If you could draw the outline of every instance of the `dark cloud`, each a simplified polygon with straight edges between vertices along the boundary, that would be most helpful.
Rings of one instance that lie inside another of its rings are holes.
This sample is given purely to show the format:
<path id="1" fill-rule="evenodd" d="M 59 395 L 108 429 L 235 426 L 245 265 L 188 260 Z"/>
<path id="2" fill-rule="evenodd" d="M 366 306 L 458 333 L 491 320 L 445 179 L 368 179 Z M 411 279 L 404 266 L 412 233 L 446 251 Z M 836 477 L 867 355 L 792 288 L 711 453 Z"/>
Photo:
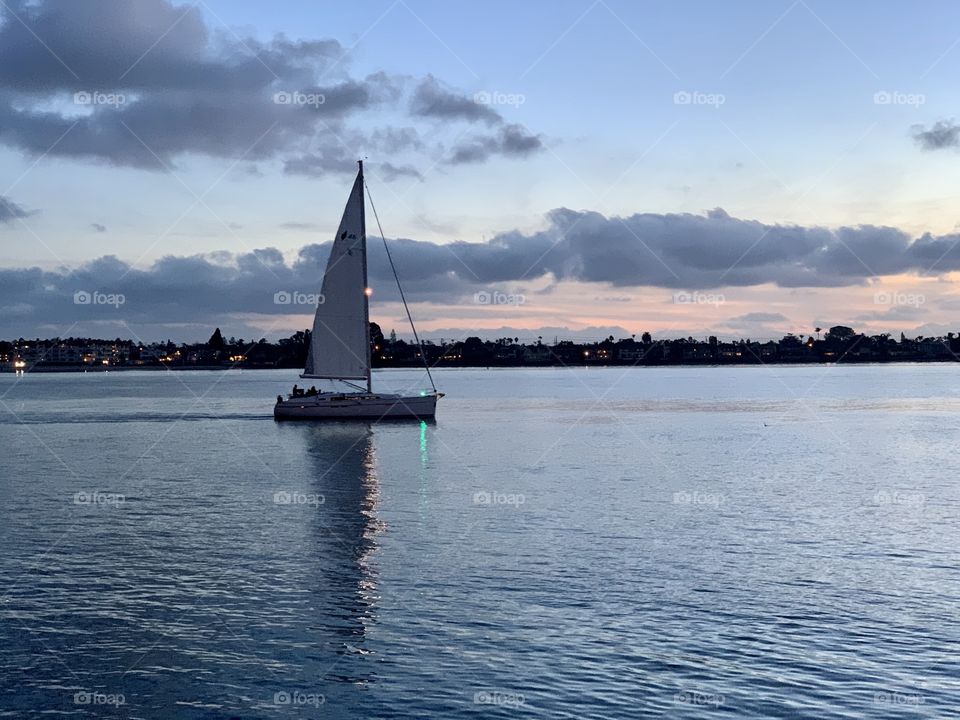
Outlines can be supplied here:
<path id="1" fill-rule="evenodd" d="M 455 146 L 446 162 L 453 165 L 484 162 L 494 156 L 521 158 L 542 150 L 542 139 L 519 124 L 505 124 L 502 115 L 482 99 L 487 97 L 488 93 L 479 93 L 476 99 L 445 89 L 433 76 L 429 76 L 416 87 L 411 103 L 411 113 L 417 116 L 442 120 L 460 120 L 470 122 L 482 122 L 497 129 L 490 134 L 476 136 Z"/>
<path id="2" fill-rule="evenodd" d="M 28 217 L 32 213 L 26 210 L 21 206 L 11 200 L 7 196 L 0 195 L 0 223 L 5 223 L 10 222 L 16 219 Z"/>
<path id="3" fill-rule="evenodd" d="M 342 78 L 319 88 L 312 81 L 344 51 L 335 40 L 292 42 L 281 35 L 266 43 L 251 39 L 214 38 L 195 7 L 176 7 L 166 0 L 47 0 L 35 4 L 19 0 L 6 9 L 0 32 L 0 142 L 37 156 L 48 151 L 54 155 L 97 160 L 113 164 L 155 168 L 171 164 L 178 153 L 197 153 L 221 157 L 267 158 L 314 133 L 318 117 L 336 118 L 367 107 L 383 95 L 383 78 L 375 75 L 363 80 Z M 279 104 L 274 96 L 291 91 L 323 96 L 323 104 Z M 52 110 L 40 100 L 70 101 L 71 110 Z"/>
<path id="4" fill-rule="evenodd" d="M 91 223 L 90 227 L 97 233 L 103 233 L 107 232 L 106 226 L 100 223 Z"/>
<path id="5" fill-rule="evenodd" d="M 483 162 L 496 155 L 513 158 L 522 158 L 539 151 L 543 146 L 541 138 L 528 132 L 523 126 L 513 124 L 502 127 L 495 135 L 487 136 L 478 136 L 456 146 L 448 162 L 452 165 Z"/>
<path id="6" fill-rule="evenodd" d="M 413 94 L 410 105 L 411 113 L 416 116 L 444 120 L 462 120 L 470 122 L 482 121 L 491 126 L 502 122 L 502 116 L 489 105 L 478 102 L 474 99 L 442 87 L 437 79 L 430 75 L 417 86 Z"/>
<path id="7" fill-rule="evenodd" d="M 456 241 L 442 244 L 399 238 L 390 243 L 401 274 L 408 281 L 423 282 L 425 286 L 448 279 L 471 294 L 477 284 L 531 280 L 547 276 L 553 279 L 608 283 L 612 287 L 653 286 L 674 289 L 709 289 L 767 284 L 788 288 L 842 287 L 866 284 L 873 276 L 906 273 L 925 275 L 960 270 L 960 234 L 913 238 L 899 229 L 866 225 L 836 228 L 770 224 L 731 217 L 720 208 L 704 214 L 663 214 L 645 213 L 619 217 L 562 208 L 548 212 L 546 229 L 533 233 L 505 232 L 486 242 Z M 325 246 L 310 246 L 302 251 L 319 263 Z M 382 269 L 372 257 L 371 272 L 375 275 Z"/>
<path id="8" fill-rule="evenodd" d="M 410 165 L 396 165 L 386 162 L 376 166 L 377 171 L 380 172 L 383 178 L 388 181 L 403 177 L 413 178 L 421 182 L 425 179 L 417 169 Z"/>
<path id="9" fill-rule="evenodd" d="M 169 0 L 10 0 L 0 6 L 0 143 L 34 156 L 49 155 L 157 170 L 174 166 L 178 155 L 193 154 L 248 161 L 282 158 L 285 172 L 310 176 L 342 172 L 367 148 L 382 154 L 430 151 L 414 128 L 382 129 L 366 133 L 348 127 L 351 120 L 381 108 L 402 109 L 413 117 L 447 121 L 466 119 L 502 124 L 499 113 L 443 87 L 432 75 L 416 86 L 408 103 L 408 79 L 379 72 L 360 78 L 351 77 L 345 62 L 346 50 L 334 39 L 292 41 L 281 34 L 268 41 L 210 30 L 196 6 L 175 5 Z M 397 164 L 383 174 L 389 178 L 419 176 L 410 164 Z M 521 138 L 500 137 L 506 156 Z M 340 147 L 344 136 L 349 137 L 350 149 Z"/>
<path id="10" fill-rule="evenodd" d="M 960 126 L 952 120 L 943 120 L 935 123 L 929 130 L 920 125 L 915 126 L 912 130 L 914 138 L 923 150 L 935 150 L 947 148 L 955 148 L 960 146 Z"/>
<path id="11" fill-rule="evenodd" d="M 960 235 L 911 237 L 895 228 L 867 226 L 837 228 L 772 225 L 734 218 L 719 209 L 705 214 L 637 214 L 623 218 L 559 208 L 548 214 L 546 229 L 533 233 L 507 232 L 487 242 L 454 241 L 446 245 L 403 238 L 390 240 L 392 254 L 410 300 L 441 305 L 468 303 L 477 290 L 511 292 L 534 280 L 599 282 L 614 287 L 650 286 L 689 290 L 770 284 L 786 288 L 866 286 L 874 272 L 925 274 L 960 270 Z M 294 260 L 287 262 L 278 250 L 270 248 L 242 254 L 225 253 L 160 259 L 149 269 L 135 269 L 111 256 L 74 268 L 55 271 L 0 269 L 0 336 L 19 328 L 84 319 L 109 320 L 118 316 L 139 324 L 222 324 L 225 318 L 258 315 L 308 314 L 310 310 L 273 303 L 275 292 L 317 292 L 330 243 L 305 245 Z M 399 300 L 381 241 L 371 236 L 369 269 L 378 302 Z M 73 304 L 75 291 L 125 294 L 126 303 L 119 308 Z M 781 323 L 786 319 L 777 312 L 755 312 L 732 319 L 731 323 Z M 855 251 L 859 259 L 844 259 Z"/>

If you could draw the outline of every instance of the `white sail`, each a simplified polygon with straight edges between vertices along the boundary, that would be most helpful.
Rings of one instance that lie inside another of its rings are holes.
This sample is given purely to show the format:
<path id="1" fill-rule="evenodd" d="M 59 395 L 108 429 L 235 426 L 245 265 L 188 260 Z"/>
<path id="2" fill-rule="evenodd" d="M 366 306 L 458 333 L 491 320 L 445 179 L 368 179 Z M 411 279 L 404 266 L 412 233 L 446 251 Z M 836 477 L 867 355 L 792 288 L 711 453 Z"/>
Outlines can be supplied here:
<path id="1" fill-rule="evenodd" d="M 333 243 L 324 276 L 321 293 L 322 297 L 316 311 L 306 366 L 302 377 L 369 381 L 370 364 L 368 299 L 366 295 L 366 255 L 363 175 L 361 166 L 344 211 L 338 231 Z"/>

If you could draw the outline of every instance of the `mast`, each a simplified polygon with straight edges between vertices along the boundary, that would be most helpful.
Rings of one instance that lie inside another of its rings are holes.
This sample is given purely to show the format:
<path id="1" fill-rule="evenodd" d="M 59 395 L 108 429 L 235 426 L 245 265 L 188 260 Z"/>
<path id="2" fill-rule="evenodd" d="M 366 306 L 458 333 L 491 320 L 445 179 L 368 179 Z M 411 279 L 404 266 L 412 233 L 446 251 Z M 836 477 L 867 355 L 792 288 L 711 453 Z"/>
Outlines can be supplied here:
<path id="1" fill-rule="evenodd" d="M 369 287 L 367 263 L 365 214 L 365 203 L 361 195 L 360 211 L 361 217 L 361 243 L 363 263 L 364 309 L 364 335 L 366 339 L 367 379 L 367 393 L 372 392 L 372 368 L 371 345 L 369 311 Z M 361 194 L 365 185 L 363 175 L 363 160 L 358 160 Z"/>

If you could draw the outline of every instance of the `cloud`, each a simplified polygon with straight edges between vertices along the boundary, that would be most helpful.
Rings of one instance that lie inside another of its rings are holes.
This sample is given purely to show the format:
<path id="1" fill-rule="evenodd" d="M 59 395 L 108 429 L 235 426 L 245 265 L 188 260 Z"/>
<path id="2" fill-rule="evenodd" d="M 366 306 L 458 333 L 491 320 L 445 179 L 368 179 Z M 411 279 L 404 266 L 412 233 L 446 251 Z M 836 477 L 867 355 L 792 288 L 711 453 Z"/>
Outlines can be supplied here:
<path id="1" fill-rule="evenodd" d="M 492 157 L 522 158 L 541 150 L 543 146 L 541 138 L 518 124 L 506 124 L 501 114 L 488 104 L 462 94 L 445 89 L 433 76 L 429 76 L 416 87 L 411 103 L 411 111 L 414 116 L 443 120 L 455 120 L 484 123 L 492 128 L 497 128 L 492 134 L 478 135 L 455 146 L 445 162 L 454 165 L 484 162 Z"/>
<path id="2" fill-rule="evenodd" d="M 416 87 L 411 100 L 410 107 L 412 115 L 428 118 L 446 120 L 461 120 L 471 122 L 481 121 L 489 125 L 502 123 L 502 117 L 496 110 L 469 97 L 443 88 L 437 79 L 430 74 Z"/>
<path id="3" fill-rule="evenodd" d="M 899 305 L 884 311 L 878 311 L 860 314 L 854 318 L 854 322 L 889 324 L 894 324 L 904 321 L 913 321 L 921 318 L 929 313 L 928 309 L 918 306 Z"/>
<path id="4" fill-rule="evenodd" d="M 417 169 L 410 165 L 395 165 L 388 162 L 379 164 L 378 169 L 386 181 L 390 181 L 402 177 L 407 177 L 414 178 L 421 182 L 425 179 Z"/>
<path id="5" fill-rule="evenodd" d="M 280 35 L 265 44 L 252 38 L 237 39 L 214 38 L 196 7 L 176 7 L 166 0 L 48 0 L 34 4 L 20 0 L 10 5 L 0 29 L 0 142 L 34 155 L 49 151 L 53 155 L 96 160 L 112 164 L 154 168 L 171 165 L 176 154 L 195 153 L 224 157 L 266 158 L 314 132 L 319 117 L 335 118 L 372 105 L 382 94 L 383 78 L 374 75 L 360 81 L 344 77 L 318 88 L 313 80 L 344 51 L 335 40 L 293 42 Z M 278 105 L 273 95 L 286 89 L 324 95 L 323 105 Z"/>
<path id="6" fill-rule="evenodd" d="M 106 226 L 100 223 L 91 223 L 90 227 L 97 233 L 103 233 L 107 232 Z"/>
<path id="7" fill-rule="evenodd" d="M 495 136 L 476 137 L 455 147 L 448 163 L 454 165 L 483 162 L 496 155 L 514 158 L 525 157 L 542 149 L 543 145 L 540 137 L 529 133 L 526 129 L 519 125 L 512 124 L 502 127 Z"/>
<path id="8" fill-rule="evenodd" d="M 280 34 L 268 41 L 211 30 L 196 6 L 175 5 L 169 0 L 10 0 L 0 6 L 0 144 L 34 156 L 44 155 L 154 170 L 174 168 L 178 157 L 189 154 L 252 162 L 280 157 L 285 173 L 316 177 L 345 171 L 367 148 L 381 154 L 437 152 L 440 145 L 424 143 L 415 127 L 361 130 L 351 125 L 380 111 L 400 112 L 416 120 L 433 120 L 448 124 L 462 119 L 502 125 L 498 112 L 445 88 L 430 74 L 410 92 L 411 79 L 379 72 L 353 78 L 345 61 L 347 50 L 335 39 L 292 40 Z M 411 164 L 398 163 L 385 172 L 385 179 L 419 176 Z M 510 138 L 503 138 L 504 155 L 509 155 Z"/>
<path id="9" fill-rule="evenodd" d="M 0 195 L 0 224 L 10 222 L 16 219 L 21 219 L 33 214 L 14 202 L 6 196 Z"/>
<path id="10" fill-rule="evenodd" d="M 913 137 L 923 150 L 936 150 L 948 148 L 955 148 L 960 146 L 960 126 L 952 120 L 943 120 L 935 123 L 930 129 L 926 129 L 921 125 L 913 126 L 912 131 Z"/>
<path id="11" fill-rule="evenodd" d="M 291 221 L 292 222 L 287 222 L 281 223 L 280 227 L 284 229 L 293 230 L 313 231 L 319 229 L 319 227 L 316 223 Z"/>
<path id="12" fill-rule="evenodd" d="M 896 228 L 868 226 L 834 228 L 768 224 L 735 218 L 718 209 L 702 215 L 641 213 L 619 218 L 560 208 L 547 214 L 545 229 L 533 233 L 505 232 L 486 242 L 456 241 L 444 244 L 404 238 L 390 239 L 391 250 L 409 300 L 441 307 L 470 303 L 475 292 L 496 288 L 505 292 L 524 291 L 533 281 L 602 283 L 611 288 L 648 287 L 691 290 L 768 285 L 790 288 L 867 286 L 875 273 L 929 275 L 931 266 L 938 272 L 960 270 L 960 235 L 911 237 Z M 273 303 L 277 291 L 315 293 L 331 244 L 306 244 L 291 261 L 273 247 L 250 252 L 164 257 L 146 269 L 134 268 L 112 256 L 75 267 L 46 272 L 37 268 L 0 270 L 0 306 L 20 308 L 0 331 L 93 317 L 102 321 L 119 315 L 137 323 L 209 324 L 244 315 L 275 316 L 309 313 L 311 309 Z M 399 301 L 381 242 L 372 236 L 369 243 L 369 272 L 378 303 Z M 122 293 L 128 301 L 112 317 L 104 307 L 73 305 L 75 291 Z M 760 311 L 733 317 L 729 326 L 776 324 L 788 321 L 781 313 Z M 904 319 L 918 312 L 899 311 L 870 319 Z M 288 222 L 288 229 L 311 229 L 304 223 Z"/>
<path id="13" fill-rule="evenodd" d="M 752 312 L 732 318 L 731 317 L 730 322 L 758 323 L 781 322 L 786 322 L 790 321 L 787 317 L 779 313 Z"/>

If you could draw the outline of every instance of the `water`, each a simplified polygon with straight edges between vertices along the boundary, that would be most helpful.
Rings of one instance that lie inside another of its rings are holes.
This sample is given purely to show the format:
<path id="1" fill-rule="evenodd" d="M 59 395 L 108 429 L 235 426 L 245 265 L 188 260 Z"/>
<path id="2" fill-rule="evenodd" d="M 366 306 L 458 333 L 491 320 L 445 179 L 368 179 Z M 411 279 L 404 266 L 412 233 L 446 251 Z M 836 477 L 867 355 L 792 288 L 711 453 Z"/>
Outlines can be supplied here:
<path id="1" fill-rule="evenodd" d="M 444 398 L 436 424 L 277 424 L 270 415 L 272 399 L 296 379 L 291 371 L 74 374 L 0 378 L 0 716 L 175 718 L 667 717 L 948 717 L 960 714 L 958 506 L 960 382 L 956 365 L 887 366 L 498 370 L 437 371 Z M 379 373 L 380 386 L 417 386 L 419 374 L 399 371 Z"/>

